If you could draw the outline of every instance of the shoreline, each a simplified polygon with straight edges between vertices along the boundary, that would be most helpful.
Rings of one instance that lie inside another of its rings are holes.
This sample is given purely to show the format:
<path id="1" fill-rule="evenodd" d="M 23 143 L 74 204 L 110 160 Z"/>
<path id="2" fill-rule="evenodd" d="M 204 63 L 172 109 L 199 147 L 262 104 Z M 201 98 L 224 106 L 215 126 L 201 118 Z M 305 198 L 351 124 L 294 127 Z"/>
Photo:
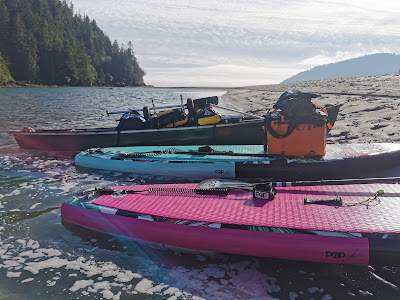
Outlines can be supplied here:
<path id="1" fill-rule="evenodd" d="M 125 87 L 136 88 L 155 88 L 152 86 L 109 86 L 103 85 L 95 86 L 97 85 L 87 86 L 83 85 L 77 86 L 61 85 L 43 84 L 39 84 L 22 81 L 16 81 L 12 82 L 0 82 L 0 88 L 4 88 L 23 87 L 73 87 L 89 87 L 110 88 L 121 88 Z"/>
<path id="2" fill-rule="evenodd" d="M 158 89 L 191 89 L 224 91 L 225 93 L 219 96 L 226 107 L 231 107 L 237 110 L 256 115 L 262 116 L 275 104 L 282 93 L 297 90 L 304 92 L 314 93 L 321 96 L 315 99 L 319 105 L 324 106 L 331 104 L 340 104 L 341 108 L 336 121 L 327 139 L 327 143 L 400 143 L 400 136 L 396 127 L 400 120 L 400 73 L 399 74 L 385 75 L 318 80 L 284 84 L 259 85 L 240 87 L 165 87 L 143 86 L 127 87 L 131 88 Z M 28 84 L 6 86 L 10 88 L 15 87 L 63 87 L 59 86 Z M 103 86 L 91 86 L 98 88 L 111 89 L 119 87 Z"/>

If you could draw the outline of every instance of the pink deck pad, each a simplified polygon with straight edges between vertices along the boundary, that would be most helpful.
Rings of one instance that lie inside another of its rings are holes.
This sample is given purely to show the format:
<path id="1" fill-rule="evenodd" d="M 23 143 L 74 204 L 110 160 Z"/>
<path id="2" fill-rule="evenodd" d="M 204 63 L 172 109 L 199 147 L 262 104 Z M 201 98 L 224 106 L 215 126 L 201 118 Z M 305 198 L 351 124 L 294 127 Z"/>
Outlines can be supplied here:
<path id="1" fill-rule="evenodd" d="M 274 200 L 268 201 L 253 199 L 252 193 L 244 191 L 232 192 L 226 196 L 178 195 L 157 194 L 145 192 L 117 197 L 106 195 L 101 196 L 93 202 L 99 205 L 146 214 L 179 219 L 241 225 L 246 225 L 343 232 L 394 233 L 400 233 L 400 184 L 363 184 L 361 185 L 345 185 L 294 187 L 278 188 L 278 192 Z M 365 205 L 345 207 L 312 204 L 304 205 L 304 198 L 328 198 L 340 196 L 345 203 L 356 203 L 371 197 L 380 189 L 385 190 L 384 194 L 379 196 L 380 204 L 365 206 Z M 175 185 L 151 185 L 155 187 L 195 188 L 196 184 L 177 184 Z M 138 190 L 144 190 L 151 186 L 131 186 L 115 187 L 115 189 Z"/>

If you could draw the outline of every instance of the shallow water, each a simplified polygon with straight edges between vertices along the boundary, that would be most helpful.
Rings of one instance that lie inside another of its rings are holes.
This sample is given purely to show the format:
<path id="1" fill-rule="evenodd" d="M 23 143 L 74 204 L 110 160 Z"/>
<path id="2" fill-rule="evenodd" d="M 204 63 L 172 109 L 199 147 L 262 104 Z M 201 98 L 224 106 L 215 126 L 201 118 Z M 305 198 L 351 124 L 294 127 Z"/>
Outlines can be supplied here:
<path id="1" fill-rule="evenodd" d="M 0 91 L 0 299 L 218 299 L 350 299 L 359 298 L 396 299 L 400 295 L 396 286 L 400 285 L 399 269 L 394 267 L 370 266 L 345 266 L 300 262 L 222 254 L 186 252 L 152 246 L 91 231 L 62 222 L 60 215 L 60 205 L 79 189 L 114 184 L 176 183 L 177 179 L 162 177 L 144 177 L 120 173 L 77 171 L 74 166 L 73 154 L 24 150 L 19 148 L 13 139 L 4 130 L 30 126 L 36 128 L 71 128 L 116 126 L 115 117 L 105 117 L 105 111 L 138 108 L 151 104 L 148 99 L 153 99 L 157 105 L 180 103 L 180 94 L 183 99 L 219 95 L 224 91 L 214 90 L 119 88 L 9 88 Z M 185 182 L 196 181 L 188 178 Z"/>

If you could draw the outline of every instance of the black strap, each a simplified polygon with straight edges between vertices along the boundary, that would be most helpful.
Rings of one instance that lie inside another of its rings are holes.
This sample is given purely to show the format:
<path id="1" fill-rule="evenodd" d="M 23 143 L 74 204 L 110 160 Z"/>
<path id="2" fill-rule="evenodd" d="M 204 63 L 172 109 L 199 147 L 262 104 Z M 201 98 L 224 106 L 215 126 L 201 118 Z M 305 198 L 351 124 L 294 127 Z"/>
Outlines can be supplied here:
<path id="1" fill-rule="evenodd" d="M 282 139 L 287 137 L 296 129 L 298 125 L 303 124 L 310 124 L 314 125 L 318 127 L 321 127 L 326 125 L 326 120 L 317 116 L 311 116 L 313 117 L 299 118 L 294 118 L 284 124 L 288 124 L 288 128 L 285 134 L 280 134 L 278 133 L 272 128 L 271 123 L 274 122 L 281 122 L 277 119 L 271 118 L 267 118 L 265 124 L 267 131 L 274 137 L 278 139 Z"/>
<path id="2" fill-rule="evenodd" d="M 198 149 L 198 152 L 204 152 L 208 153 L 216 151 L 213 148 L 208 145 L 204 146 L 200 146 Z"/>
<path id="3" fill-rule="evenodd" d="M 294 120 L 290 122 L 288 122 L 288 128 L 285 134 L 280 134 L 278 133 L 272 128 L 271 123 L 274 121 L 278 121 L 280 120 L 272 119 L 267 119 L 266 122 L 266 128 L 269 133 L 274 137 L 278 139 L 282 139 L 288 137 L 300 123 L 299 123 Z"/>

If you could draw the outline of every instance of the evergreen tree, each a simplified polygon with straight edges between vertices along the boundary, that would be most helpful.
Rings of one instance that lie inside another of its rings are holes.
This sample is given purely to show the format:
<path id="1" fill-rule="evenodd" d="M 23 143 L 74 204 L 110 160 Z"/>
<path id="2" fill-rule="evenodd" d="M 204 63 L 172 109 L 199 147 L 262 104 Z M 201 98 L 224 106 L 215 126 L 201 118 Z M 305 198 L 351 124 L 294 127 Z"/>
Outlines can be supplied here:
<path id="1" fill-rule="evenodd" d="M 0 53 L 4 54 L 9 52 L 8 45 L 9 40 L 10 40 L 9 36 L 10 28 L 10 19 L 8 9 L 5 5 L 4 1 L 0 0 Z"/>
<path id="2" fill-rule="evenodd" d="M 82 16 L 74 14 L 73 5 L 64 0 L 0 0 L 0 53 L 9 64 L 10 72 L 16 80 L 27 80 L 45 84 L 72 85 L 144 85 L 143 77 L 145 73 L 140 67 L 134 54 L 132 44 L 128 43 L 128 48 L 120 47 L 116 41 L 113 44 L 98 26 L 94 20 L 90 20 L 88 16 Z"/>
<path id="3" fill-rule="evenodd" d="M 8 82 L 13 81 L 13 79 L 10 73 L 7 65 L 4 59 L 0 56 L 0 82 Z"/>

